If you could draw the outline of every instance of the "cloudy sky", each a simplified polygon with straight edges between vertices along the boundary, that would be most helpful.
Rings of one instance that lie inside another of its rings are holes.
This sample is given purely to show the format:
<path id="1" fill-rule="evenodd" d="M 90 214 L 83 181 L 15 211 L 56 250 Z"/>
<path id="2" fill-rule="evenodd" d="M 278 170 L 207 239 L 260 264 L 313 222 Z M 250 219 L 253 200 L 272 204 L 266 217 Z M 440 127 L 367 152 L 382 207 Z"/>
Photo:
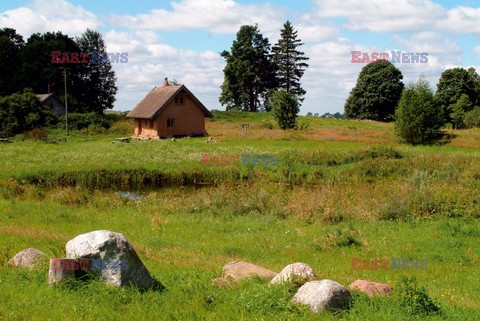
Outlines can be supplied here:
<path id="1" fill-rule="evenodd" d="M 178 0 L 174 1 L 152 0 L 123 1 L 75 0 L 18 0 L 0 2 L 0 27 L 14 28 L 27 39 L 33 32 L 60 31 L 72 37 L 79 35 L 87 28 L 98 30 L 104 35 L 108 52 L 128 52 L 128 64 L 114 64 L 119 89 L 115 109 L 120 110 L 131 110 L 151 88 L 162 83 L 163 78 L 176 79 L 187 86 L 210 109 L 224 109 L 218 101 L 223 75 L 224 62 L 218 52 L 230 48 L 240 25 L 257 23 L 262 33 L 275 43 L 284 22 L 289 19 L 299 31 L 299 36 L 305 43 L 303 49 L 310 58 L 310 66 L 301 80 L 307 94 L 300 113 L 343 112 L 344 103 L 364 63 L 351 63 L 351 50 L 370 53 L 397 50 L 404 52 L 428 53 L 428 63 L 395 63 L 403 74 L 405 83 L 413 81 L 422 73 L 428 78 L 434 88 L 442 71 L 453 66 L 474 67 L 480 71 L 480 0 L 269 0 L 265 1 L 243 0 Z"/>

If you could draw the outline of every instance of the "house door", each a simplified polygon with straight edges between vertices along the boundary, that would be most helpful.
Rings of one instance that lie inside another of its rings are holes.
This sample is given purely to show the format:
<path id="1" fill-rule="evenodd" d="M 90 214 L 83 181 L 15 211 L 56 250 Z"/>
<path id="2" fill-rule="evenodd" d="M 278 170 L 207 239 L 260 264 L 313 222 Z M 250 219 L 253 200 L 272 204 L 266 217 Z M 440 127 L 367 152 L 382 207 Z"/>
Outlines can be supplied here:
<path id="1" fill-rule="evenodd" d="M 142 120 L 138 120 L 138 124 L 137 128 L 138 126 L 138 131 L 137 136 L 140 136 L 142 133 Z"/>

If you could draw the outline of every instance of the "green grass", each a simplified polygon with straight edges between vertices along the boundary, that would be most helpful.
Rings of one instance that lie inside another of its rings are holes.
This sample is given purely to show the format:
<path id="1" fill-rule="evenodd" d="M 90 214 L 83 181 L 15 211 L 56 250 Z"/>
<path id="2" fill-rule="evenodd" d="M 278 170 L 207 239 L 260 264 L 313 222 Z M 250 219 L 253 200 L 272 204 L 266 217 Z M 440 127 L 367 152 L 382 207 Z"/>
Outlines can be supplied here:
<path id="1" fill-rule="evenodd" d="M 0 315 L 8 319 L 48 319 L 54 316 L 59 317 L 74 316 L 89 320 L 98 319 L 211 319 L 242 320 L 319 319 L 305 310 L 294 307 L 288 302 L 294 293 L 287 288 L 271 289 L 262 281 L 248 281 L 235 289 L 216 289 L 209 281 L 218 276 L 224 263 L 239 259 L 253 262 L 277 271 L 293 261 L 307 262 L 314 268 L 319 278 L 332 279 L 347 285 L 357 279 L 366 279 L 396 285 L 402 276 L 416 277 L 421 285 L 425 285 L 429 294 L 444 307 L 444 314 L 430 319 L 466 320 L 479 309 L 474 295 L 480 290 L 476 273 L 479 261 L 478 242 L 480 227 L 479 221 L 468 219 L 441 219 L 433 221 L 384 222 L 360 223 L 354 221 L 332 225 L 317 223 L 310 224 L 294 219 L 282 219 L 268 214 L 260 215 L 256 212 L 234 213 L 228 206 L 208 212 L 196 210 L 194 206 L 205 191 L 187 189 L 183 191 L 169 190 L 151 196 L 141 203 L 127 203 L 107 193 L 95 197 L 92 204 L 71 207 L 55 202 L 6 200 L 0 202 L 0 207 L 4 215 L 1 221 L 1 274 L 0 291 L 2 299 Z M 76 235 L 96 229 L 108 229 L 121 232 L 130 240 L 153 275 L 166 286 L 166 291 L 141 293 L 130 289 L 121 290 L 97 284 L 83 285 L 79 288 L 49 287 L 46 283 L 46 272 L 38 273 L 17 272 L 5 267 L 6 260 L 20 250 L 32 246 L 44 251 L 53 257 L 63 256 L 65 242 Z M 414 320 L 420 316 L 405 316 L 401 306 L 395 299 L 375 300 L 359 297 L 351 311 L 340 316 L 347 320 L 389 320 L 396 315 L 404 320 Z M 388 259 L 393 258 L 428 260 L 428 271 L 354 271 L 351 267 L 352 258 L 373 259 Z M 174 210 L 175 200 L 182 195 L 190 204 Z M 321 318 L 334 320 L 340 317 L 327 314 Z M 353 238 L 356 242 L 345 242 L 346 236 Z"/>
<path id="2" fill-rule="evenodd" d="M 456 137 L 442 145 L 411 147 L 396 141 L 391 124 L 300 117 L 309 127 L 300 131 L 283 131 L 268 128 L 272 120 L 269 114 L 215 112 L 215 118 L 207 124 L 207 131 L 220 142 L 207 145 L 205 138 L 152 141 L 135 141 L 129 144 L 111 143 L 132 125 L 122 121 L 114 131 L 101 134 L 73 132 L 66 143 L 50 144 L 18 137 L 14 143 L 0 146 L 0 320 L 42 320 L 72 318 L 109 320 L 479 320 L 480 310 L 476 297 L 480 290 L 478 275 L 480 259 L 480 193 L 480 132 L 475 130 L 455 131 Z M 117 289 L 96 282 L 49 287 L 46 271 L 28 272 L 7 268 L 6 263 L 16 252 L 33 246 L 54 257 L 63 257 L 67 241 L 79 234 L 100 229 L 122 232 L 130 240 L 153 276 L 166 286 L 166 290 L 141 292 L 131 288 Z M 398 292 L 392 298 L 372 299 L 355 294 L 351 310 L 336 315 L 329 313 L 315 315 L 289 302 L 295 291 L 288 286 L 271 288 L 262 280 L 248 280 L 231 289 L 217 289 L 210 280 L 219 276 L 222 266 L 233 260 L 250 261 L 276 271 L 293 262 L 302 261 L 312 266 L 320 279 L 332 279 L 346 285 L 358 279 L 388 283 L 397 288 L 403 276 L 415 277 L 431 298 L 441 306 L 441 313 L 426 316 L 403 305 Z M 279 156 L 278 167 L 203 167 L 200 158 L 206 153 L 217 156 L 249 154 Z M 389 259 L 394 258 L 428 260 L 427 271 L 356 271 L 351 268 L 352 258 Z M 143 202 L 129 202 L 116 195 L 116 190 L 143 189 Z M 241 128 L 241 123 L 250 123 L 251 130 L 245 133 Z M 48 134 L 60 138 L 62 132 L 55 130 Z M 209 182 L 201 187 L 188 185 Z"/>

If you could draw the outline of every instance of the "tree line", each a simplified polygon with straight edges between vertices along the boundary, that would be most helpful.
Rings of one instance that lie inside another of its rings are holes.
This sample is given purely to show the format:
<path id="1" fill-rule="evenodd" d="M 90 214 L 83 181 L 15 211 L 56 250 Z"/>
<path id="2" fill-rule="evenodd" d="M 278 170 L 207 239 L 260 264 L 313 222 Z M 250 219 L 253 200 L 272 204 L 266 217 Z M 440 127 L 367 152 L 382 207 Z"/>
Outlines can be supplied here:
<path id="1" fill-rule="evenodd" d="M 400 70 L 391 63 L 385 60 L 369 63 L 362 69 L 355 85 L 346 101 L 344 108 L 346 117 L 352 119 L 367 119 L 379 121 L 395 121 L 395 126 L 397 133 L 403 141 L 414 144 L 429 143 L 441 137 L 441 128 L 449 123 L 455 129 L 471 127 L 480 127 L 480 77 L 474 68 L 453 68 L 445 70 L 441 75 L 435 94 L 423 74 L 416 83 L 405 86 L 402 82 L 403 76 Z"/>
<path id="2" fill-rule="evenodd" d="M 80 36 L 74 39 L 60 32 L 34 33 L 26 40 L 12 28 L 2 28 L 0 32 L 0 120 L 0 135 L 4 137 L 14 135 L 30 129 L 47 126 L 54 124 L 56 116 L 36 100 L 35 94 L 46 94 L 49 89 L 63 102 L 65 93 L 64 84 L 63 67 L 67 67 L 67 87 L 69 112 L 86 113 L 92 112 L 102 114 L 104 110 L 113 108 L 117 88 L 115 84 L 116 78 L 110 62 L 98 63 L 76 63 L 66 64 L 52 63 L 52 51 L 60 51 L 64 53 L 75 53 L 106 52 L 106 47 L 102 36 L 99 32 L 88 29 Z"/>
<path id="3" fill-rule="evenodd" d="M 36 93 L 47 93 L 49 87 L 61 99 L 64 95 L 64 79 L 62 71 L 64 66 L 68 68 L 67 87 L 69 105 L 72 111 L 83 112 L 100 112 L 112 108 L 117 90 L 115 74 L 109 61 L 99 64 L 89 63 L 80 63 L 62 64 L 52 63 L 52 51 L 60 51 L 64 53 L 82 53 L 99 52 L 106 53 L 106 47 L 101 34 L 95 30 L 88 29 L 80 36 L 74 39 L 60 32 L 47 32 L 42 34 L 38 33 L 32 34 L 25 42 L 22 36 L 16 33 L 15 29 L 3 27 L 0 31 L 0 96 L 5 96 L 22 91 L 26 88 L 30 88 Z"/>

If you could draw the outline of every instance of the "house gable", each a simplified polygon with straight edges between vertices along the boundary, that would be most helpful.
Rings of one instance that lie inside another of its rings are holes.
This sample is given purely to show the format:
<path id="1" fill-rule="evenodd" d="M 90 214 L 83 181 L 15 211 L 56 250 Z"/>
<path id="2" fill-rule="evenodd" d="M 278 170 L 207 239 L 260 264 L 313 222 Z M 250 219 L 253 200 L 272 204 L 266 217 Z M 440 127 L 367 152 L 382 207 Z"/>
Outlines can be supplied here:
<path id="1" fill-rule="evenodd" d="M 168 86 L 159 88 L 157 87 L 151 90 L 145 97 L 126 117 L 133 118 L 141 118 L 154 119 L 162 109 L 170 103 L 176 97 L 178 93 L 183 92 L 191 96 L 198 106 L 203 113 L 205 117 L 214 117 L 203 104 L 183 85 L 179 86 Z"/>

